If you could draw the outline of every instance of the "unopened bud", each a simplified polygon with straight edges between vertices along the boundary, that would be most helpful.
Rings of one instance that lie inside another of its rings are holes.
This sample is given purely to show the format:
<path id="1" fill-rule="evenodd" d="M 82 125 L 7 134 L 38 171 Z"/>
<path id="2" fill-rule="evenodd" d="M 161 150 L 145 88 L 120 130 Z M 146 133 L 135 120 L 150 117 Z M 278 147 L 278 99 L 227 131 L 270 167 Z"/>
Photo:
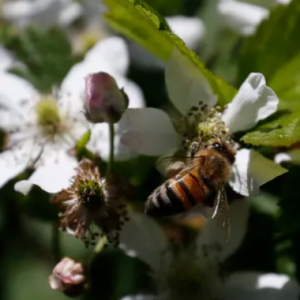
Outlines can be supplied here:
<path id="1" fill-rule="evenodd" d="M 88 120 L 93 123 L 100 123 L 104 122 L 109 123 L 115 123 L 119 121 L 123 113 L 128 106 L 128 98 L 126 94 L 123 89 L 119 89 L 115 79 L 107 73 L 103 72 L 93 73 L 87 76 L 85 80 L 85 107 L 86 111 L 85 115 Z"/>
<path id="2" fill-rule="evenodd" d="M 57 264 L 53 270 L 52 274 L 49 278 L 49 283 L 51 288 L 56 290 L 60 290 L 69 296 L 78 296 L 82 292 L 86 278 L 85 277 L 84 270 L 82 264 L 78 262 L 75 262 L 72 258 L 65 257 Z"/>

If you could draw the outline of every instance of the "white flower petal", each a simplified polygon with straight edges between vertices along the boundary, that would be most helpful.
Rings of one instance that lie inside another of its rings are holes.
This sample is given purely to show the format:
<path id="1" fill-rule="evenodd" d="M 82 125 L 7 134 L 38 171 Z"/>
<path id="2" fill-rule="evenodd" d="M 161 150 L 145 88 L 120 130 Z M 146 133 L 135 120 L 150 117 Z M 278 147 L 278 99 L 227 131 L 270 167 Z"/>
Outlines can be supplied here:
<path id="1" fill-rule="evenodd" d="M 46 160 L 44 164 L 38 165 L 35 172 L 31 176 L 28 180 L 20 181 L 15 184 L 15 190 L 25 195 L 29 192 L 32 185 L 36 185 L 45 191 L 49 193 L 56 193 L 69 186 L 71 177 L 75 175 L 76 173 L 75 169 L 78 164 L 75 158 L 72 157 L 66 153 L 61 152 L 59 153 L 52 153 L 52 158 L 51 156 Z"/>
<path id="2" fill-rule="evenodd" d="M 88 74 L 92 73 L 101 72 L 101 71 L 106 72 L 113 76 L 112 69 L 106 62 L 101 59 L 99 59 L 97 63 L 90 61 L 83 61 L 74 65 L 70 70 L 64 79 L 61 85 L 61 90 L 72 95 L 75 95 L 80 97 L 83 102 L 85 84 L 85 78 Z"/>
<path id="3" fill-rule="evenodd" d="M 120 75 L 125 75 L 128 69 L 129 65 L 129 55 L 127 46 L 123 38 L 117 37 L 110 37 L 105 39 L 104 39 L 97 43 L 92 49 L 87 52 L 85 56 L 85 60 L 90 62 L 91 61 L 97 64 L 99 60 L 103 60 L 113 69 Z"/>
<path id="4" fill-rule="evenodd" d="M 277 0 L 276 2 L 279 4 L 287 5 L 292 1 L 290 0 Z"/>
<path id="5" fill-rule="evenodd" d="M 129 108 L 138 108 L 145 107 L 146 104 L 145 101 L 143 93 L 140 87 L 135 83 L 122 76 L 115 76 L 119 88 L 123 88 L 129 99 Z"/>
<path id="6" fill-rule="evenodd" d="M 208 280 L 210 287 L 213 287 L 212 294 L 212 299 L 219 299 L 219 287 L 221 283 L 220 277 L 218 275 L 220 271 L 219 265 L 222 261 L 222 257 L 223 245 L 225 241 L 224 238 L 225 237 L 224 233 L 218 224 L 213 220 L 209 220 L 207 219 L 200 231 L 198 235 L 196 240 L 197 254 L 197 263 L 199 266 L 202 274 L 205 274 L 205 278 Z"/>
<path id="7" fill-rule="evenodd" d="M 287 275 L 279 274 L 262 274 L 254 272 L 236 272 L 238 273 L 233 273 L 225 283 L 223 292 L 224 300 L 285 300 L 290 299 L 288 300 L 298 299 L 300 290 L 298 285 L 295 280 L 291 279 Z"/>
<path id="8" fill-rule="evenodd" d="M 158 58 L 145 48 L 139 45 L 132 41 L 128 41 L 128 46 L 130 57 L 130 61 L 136 66 L 140 68 L 144 68 L 150 70 L 163 69 L 165 65 L 164 61 Z"/>
<path id="9" fill-rule="evenodd" d="M 166 250 L 167 244 L 167 240 L 163 232 L 156 222 L 147 216 L 143 214 L 137 213 L 133 213 L 129 215 L 130 219 L 122 228 L 120 235 L 121 248 L 124 249 L 127 254 L 131 256 L 137 256 L 146 263 L 154 270 L 160 266 L 162 253 Z"/>
<path id="10" fill-rule="evenodd" d="M 5 1 L 2 5 L 2 14 L 4 19 L 11 21 L 15 23 L 15 25 L 22 26 L 26 25 L 28 24 L 28 20 L 32 15 L 34 5 L 35 4 L 29 1 L 24 0 L 22 1 L 17 1 L 11 2 Z"/>
<path id="11" fill-rule="evenodd" d="M 9 181 L 24 171 L 28 165 L 31 157 L 32 157 L 32 150 L 33 144 L 32 140 L 25 140 L 25 141 L 17 143 L 15 146 L 1 153 L 0 154 L 0 170 L 1 168 L 0 177 L 0 188 Z"/>
<path id="12" fill-rule="evenodd" d="M 12 55 L 9 51 L 4 48 L 0 46 L 0 72 L 7 70 L 11 67 L 12 67 L 14 60 Z"/>
<path id="13" fill-rule="evenodd" d="M 159 298 L 157 296 L 148 294 L 138 294 L 134 295 L 129 295 L 121 298 L 120 300 L 158 300 Z"/>
<path id="14" fill-rule="evenodd" d="M 248 202 L 246 198 L 242 199 L 236 200 L 229 206 L 229 211 L 230 227 L 231 229 L 229 239 L 224 245 L 224 248 L 222 254 L 222 261 L 223 261 L 236 252 L 236 251 L 241 245 L 246 234 L 248 222 L 249 212 L 249 207 Z"/>
<path id="15" fill-rule="evenodd" d="M 222 224 L 225 216 L 220 213 L 215 219 L 210 219 L 211 214 L 211 210 L 197 205 L 187 217 L 191 217 L 194 215 L 205 215 L 207 219 L 199 233 L 197 240 L 197 245 L 200 255 L 204 256 L 206 259 L 211 260 L 211 264 L 225 260 L 235 252 L 240 246 L 243 240 L 247 230 L 248 217 L 249 213 L 249 206 L 245 198 L 234 201 L 229 207 L 230 235 L 227 237 L 227 228 L 223 227 Z M 210 249 L 210 254 L 203 254 L 204 249 Z"/>
<path id="16" fill-rule="evenodd" d="M 176 49 L 175 48 L 167 63 L 165 75 L 165 79 L 169 97 L 174 105 L 183 115 L 193 106 L 198 106 L 200 100 L 210 108 L 213 107 L 217 101 L 217 97 L 214 93 L 209 83 L 203 74 L 189 59 Z"/>
<path id="17" fill-rule="evenodd" d="M 222 120 L 224 121 L 231 132 L 243 131 L 252 128 L 258 121 L 266 118 L 275 112 L 276 112 L 279 102 L 278 98 L 274 91 L 266 85 L 265 77 L 259 73 L 251 73 L 241 86 L 237 94 L 222 115 Z"/>
<path id="18" fill-rule="evenodd" d="M 58 15 L 58 23 L 62 26 L 64 27 L 69 25 L 78 18 L 82 15 L 83 11 L 82 5 L 71 0 L 61 0 L 63 6 L 61 10 Z"/>
<path id="19" fill-rule="evenodd" d="M 274 161 L 278 164 L 280 164 L 284 162 L 290 162 L 297 165 L 300 165 L 300 149 L 293 149 L 284 153 L 279 153 L 274 157 Z"/>
<path id="20" fill-rule="evenodd" d="M 18 26 L 21 27 L 27 26 L 31 24 L 36 24 L 44 28 L 50 27 L 58 23 L 59 14 L 63 8 L 63 4 L 68 0 L 63 1 L 61 0 L 42 0 L 44 1 L 37 0 L 33 1 L 19 0 L 18 1 L 8 2 L 6 1 L 3 5 L 3 17 Z"/>
<path id="21" fill-rule="evenodd" d="M 252 34 L 255 30 L 257 26 L 261 21 L 269 16 L 269 11 L 265 8 L 255 5 L 233 0 L 221 0 L 217 7 L 218 11 L 223 18 L 225 22 L 229 27 L 238 32 L 244 35 L 248 35 Z"/>
<path id="22" fill-rule="evenodd" d="M 196 49 L 199 45 L 200 40 L 204 37 L 205 32 L 205 28 L 204 24 L 200 19 L 196 17 L 177 16 L 173 16 L 171 17 L 167 17 L 166 19 L 172 31 L 177 35 L 186 43 L 188 48 L 192 49 Z"/>
<path id="23" fill-rule="evenodd" d="M 74 65 L 64 79 L 61 85 L 61 90 L 68 94 L 74 95 L 77 99 L 81 99 L 83 101 L 85 85 L 85 78 L 89 73 L 106 72 L 115 78 L 119 87 L 124 87 L 131 101 L 136 102 L 144 101 L 141 91 L 137 86 L 123 76 L 126 72 L 128 67 L 129 61 L 128 53 L 126 45 L 122 38 L 112 37 L 101 41 L 92 48 L 86 55 L 83 61 Z"/>
<path id="24" fill-rule="evenodd" d="M 1 84 L 0 89 L 0 105 L 6 107 L 13 107 L 16 111 L 18 107 L 20 111 L 26 108 L 30 109 L 39 99 L 39 94 L 35 88 L 26 80 L 16 75 L 8 73 L 0 72 L 0 80 Z"/>
<path id="25" fill-rule="evenodd" d="M 137 153 L 146 155 L 155 156 L 162 155 L 169 151 L 174 150 L 179 146 L 179 138 L 168 115 L 160 109 L 152 108 L 142 108 L 140 109 L 128 109 L 123 115 L 120 121 L 120 127 L 123 131 L 121 139 L 121 143 L 137 152 Z"/>
<path id="26" fill-rule="evenodd" d="M 0 127 L 5 131 L 13 131 L 17 129 L 25 126 L 25 123 L 30 123 L 34 122 L 34 112 L 32 109 L 37 102 L 39 98 L 39 94 L 30 83 L 23 79 L 15 75 L 7 73 L 0 73 L 0 83 L 1 81 L 0 90 Z"/>
<path id="27" fill-rule="evenodd" d="M 103 161 L 108 161 L 109 157 L 110 150 L 109 139 L 109 133 L 108 124 L 104 123 L 92 125 L 91 137 L 89 143 L 87 144 L 87 148 L 94 153 L 100 156 Z M 120 140 L 122 131 L 123 131 L 119 124 L 114 124 L 115 130 L 114 149 L 115 161 L 125 161 L 137 156 L 137 153 L 132 151 L 131 149 L 123 145 Z"/>
<path id="28" fill-rule="evenodd" d="M 269 181 L 287 172 L 287 170 L 283 168 L 279 165 L 274 163 L 273 161 L 266 158 L 259 153 L 255 151 L 246 149 L 242 149 L 237 152 L 235 162 L 233 168 L 232 177 L 229 182 L 232 188 L 238 193 L 245 196 L 253 195 L 254 196 L 259 193 L 259 187 Z"/>

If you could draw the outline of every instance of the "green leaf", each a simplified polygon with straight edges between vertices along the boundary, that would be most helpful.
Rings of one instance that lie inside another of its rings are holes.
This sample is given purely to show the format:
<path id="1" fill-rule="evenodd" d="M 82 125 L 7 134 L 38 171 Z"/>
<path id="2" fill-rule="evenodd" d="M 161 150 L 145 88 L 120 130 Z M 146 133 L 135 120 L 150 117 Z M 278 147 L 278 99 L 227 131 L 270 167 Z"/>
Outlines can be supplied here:
<path id="1" fill-rule="evenodd" d="M 239 73 L 238 80 L 241 84 L 245 78 L 252 72 L 260 72 L 264 74 L 268 81 L 271 80 L 275 73 L 298 54 L 300 50 L 300 41 L 299 37 L 300 27 L 300 1 L 294 0 L 288 5 L 277 6 L 271 13 L 269 19 L 262 22 L 257 30 L 256 34 L 246 39 L 241 48 L 239 59 Z"/>
<path id="2" fill-rule="evenodd" d="M 140 0 L 103 0 L 109 9 L 105 16 L 108 23 L 116 30 L 143 46 L 155 55 L 167 63 L 175 49 L 179 51 L 182 55 L 186 57 L 196 72 L 200 73 L 209 83 L 215 94 L 219 95 L 219 104 L 229 103 L 236 92 L 236 90 L 222 79 L 216 76 L 206 69 L 202 61 L 198 58 L 196 54 L 187 48 L 181 39 L 171 32 L 164 18 L 148 5 Z"/>
<path id="3" fill-rule="evenodd" d="M 254 145 L 275 146 L 289 146 L 296 142 L 300 140 L 300 115 L 282 111 L 283 112 L 279 112 L 272 117 L 273 120 L 266 122 L 257 127 L 254 131 L 248 133 L 241 139 L 246 143 Z"/>
<path id="4" fill-rule="evenodd" d="M 89 141 L 91 136 L 91 130 L 89 130 L 83 134 L 79 140 L 76 145 L 76 149 L 78 152 L 82 151 Z"/>
<path id="5" fill-rule="evenodd" d="M 76 145 L 75 150 L 76 150 L 77 158 L 80 161 L 83 157 L 88 158 L 92 160 L 94 159 L 94 157 L 93 153 L 86 148 L 86 146 L 90 139 L 91 135 L 91 130 L 89 130 L 83 134 L 80 138 Z"/>
<path id="6" fill-rule="evenodd" d="M 265 193 L 262 193 L 256 197 L 250 197 L 249 200 L 251 204 L 258 212 L 263 213 L 270 215 L 274 217 L 278 217 L 280 213 L 280 209 L 278 205 L 279 199 L 273 195 Z"/>
<path id="7" fill-rule="evenodd" d="M 250 72 L 260 72 L 264 74 L 270 87 L 275 91 L 280 100 L 279 108 L 279 112 L 268 121 L 257 127 L 255 131 L 246 134 L 242 139 L 247 143 L 255 145 L 278 146 L 289 146 L 300 140 L 300 125 L 299 121 L 300 111 L 300 104 L 299 100 L 300 94 L 300 41 L 299 37 L 300 25 L 300 1 L 294 0 L 287 6 L 277 6 L 271 13 L 269 19 L 262 22 L 255 35 L 247 38 L 242 46 L 239 58 L 239 72 L 238 81 L 241 82 L 247 77 Z"/>
<path id="8" fill-rule="evenodd" d="M 297 55 L 276 72 L 270 82 L 270 86 L 274 89 L 280 99 L 280 109 L 288 109 L 292 111 L 297 111 L 300 115 L 300 100 L 299 102 L 300 96 L 300 50 Z"/>
<path id="9" fill-rule="evenodd" d="M 80 58 L 73 56 L 71 46 L 65 34 L 58 28 L 54 28 L 44 31 L 36 27 L 31 27 L 19 33 L 10 27 L 2 27 L 0 31 L 0 40 L 3 45 L 14 53 L 17 59 L 25 65 L 25 68 L 11 70 L 15 73 L 25 78 L 35 85 L 36 88 L 42 92 L 48 93 L 52 91 L 53 86 L 58 86 L 64 78 L 70 69 Z"/>

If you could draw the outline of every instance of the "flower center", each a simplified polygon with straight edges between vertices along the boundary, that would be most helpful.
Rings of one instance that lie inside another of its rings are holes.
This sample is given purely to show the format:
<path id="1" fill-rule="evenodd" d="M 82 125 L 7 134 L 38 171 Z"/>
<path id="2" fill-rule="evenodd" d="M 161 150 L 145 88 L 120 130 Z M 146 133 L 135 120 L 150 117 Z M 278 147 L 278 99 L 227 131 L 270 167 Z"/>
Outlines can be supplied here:
<path id="1" fill-rule="evenodd" d="M 92 30 L 86 30 L 81 36 L 81 40 L 83 47 L 87 50 L 88 50 L 94 46 L 97 42 L 99 37 L 98 36 L 96 32 Z"/>
<path id="2" fill-rule="evenodd" d="M 38 119 L 38 124 L 42 126 L 43 127 L 47 127 L 47 128 L 51 127 L 53 128 L 57 127 L 60 123 L 61 119 L 60 120 L 59 110 L 56 102 L 55 99 L 50 96 L 51 97 L 45 97 L 43 98 L 37 103 L 35 108 L 37 113 Z"/>
<path id="3" fill-rule="evenodd" d="M 204 104 L 200 101 L 198 106 L 194 106 L 189 109 L 186 115 L 182 117 L 175 123 L 175 127 L 179 134 L 183 136 L 182 145 L 185 151 L 189 151 L 193 141 L 204 143 L 208 142 L 212 138 L 212 134 L 218 135 L 221 138 L 225 140 L 230 140 L 229 131 L 225 124 L 222 120 L 222 112 L 226 108 L 216 107 L 209 109 L 206 104 Z"/>
<path id="4" fill-rule="evenodd" d="M 91 179 L 88 180 L 88 181 L 83 184 L 79 184 L 78 189 L 79 198 L 83 199 L 82 204 L 91 212 L 99 209 L 103 206 L 104 202 L 104 197 L 102 189 L 98 182 L 95 181 Z"/>
<path id="5" fill-rule="evenodd" d="M 119 244 L 119 235 L 121 228 L 128 219 L 127 208 L 125 200 L 129 197 L 131 189 L 126 182 L 116 175 L 111 175 L 102 179 L 98 168 L 93 162 L 87 159 L 83 159 L 79 164 L 76 175 L 72 177 L 70 187 L 63 190 L 51 200 L 61 208 L 60 217 L 61 217 L 60 228 L 82 240 L 87 245 L 96 243 L 96 237 L 105 235 L 108 243 L 115 245 Z M 92 227 L 96 227 L 95 231 Z"/>
<path id="6" fill-rule="evenodd" d="M 78 37 L 75 43 L 75 50 L 76 54 L 83 54 L 93 47 L 99 40 L 99 33 L 92 29 L 88 29 L 84 31 L 83 31 Z"/>
<path id="7" fill-rule="evenodd" d="M 228 135 L 229 131 L 225 124 L 221 119 L 222 115 L 222 113 L 219 107 L 218 107 L 210 109 L 207 113 L 207 116 L 205 121 L 201 122 L 197 125 L 197 132 L 199 137 L 205 142 L 206 142 L 210 139 L 212 134 L 216 134 L 220 137 L 226 139 Z"/>

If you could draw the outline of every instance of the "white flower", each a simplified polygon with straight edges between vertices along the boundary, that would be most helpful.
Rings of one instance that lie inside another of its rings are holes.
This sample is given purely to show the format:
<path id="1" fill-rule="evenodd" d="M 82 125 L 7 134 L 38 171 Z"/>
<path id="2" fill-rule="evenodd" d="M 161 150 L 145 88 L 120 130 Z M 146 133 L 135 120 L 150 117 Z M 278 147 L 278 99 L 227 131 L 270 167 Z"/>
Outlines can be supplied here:
<path id="1" fill-rule="evenodd" d="M 296 282 L 285 275 L 269 274 L 262 274 L 251 272 L 233 273 L 226 277 L 220 275 L 220 268 L 223 262 L 237 250 L 243 241 L 247 228 L 249 209 L 246 199 L 237 200 L 230 205 L 231 235 L 228 242 L 224 243 L 222 234 L 212 221 L 205 222 L 196 239 L 196 248 L 183 245 L 179 246 L 172 252 L 172 247 L 161 228 L 151 219 L 144 215 L 138 214 L 133 214 L 130 221 L 124 225 L 120 235 L 121 247 L 130 256 L 137 257 L 150 266 L 152 276 L 156 283 L 158 295 L 148 295 L 128 296 L 123 299 L 158 299 L 162 300 L 171 299 L 224 299 L 228 300 L 261 299 L 297 299 L 299 292 L 299 287 Z M 272 298 L 267 298 L 269 292 Z M 174 257 L 172 253 L 178 253 Z M 188 289 L 183 288 L 188 285 Z"/>
<path id="2" fill-rule="evenodd" d="M 205 27 L 201 19 L 197 17 L 189 17 L 178 15 L 179 16 L 166 17 L 166 20 L 172 31 L 182 39 L 186 44 L 188 48 L 195 50 L 200 46 L 200 42 L 205 36 Z M 133 62 L 138 66 L 149 69 L 155 69 L 164 67 L 164 62 L 157 58 L 148 51 L 142 47 L 135 43 L 129 41 L 129 45 L 130 55 Z"/>
<path id="3" fill-rule="evenodd" d="M 221 134 L 220 129 L 228 130 L 233 133 L 250 129 L 259 121 L 268 117 L 276 111 L 279 101 L 274 91 L 267 86 L 264 76 L 258 73 L 251 73 L 241 86 L 237 94 L 222 114 L 215 112 L 212 124 L 217 127 L 212 127 L 216 134 Z M 168 115 L 161 110 L 153 108 L 144 108 L 124 113 L 122 120 L 124 132 L 122 138 L 123 144 L 141 154 L 157 156 L 171 152 L 178 148 L 180 139 Z M 209 110 L 216 104 L 217 100 L 209 83 L 199 71 L 181 54 L 174 52 L 166 68 L 166 83 L 170 99 L 179 112 L 184 116 L 193 107 L 198 105 L 200 99 L 205 107 Z M 261 185 L 286 172 L 286 170 L 253 150 L 243 149 L 237 151 L 236 158 L 233 168 L 232 177 L 229 183 L 236 192 L 246 196 L 257 194 Z M 203 121 L 203 126 L 210 125 L 208 119 Z M 224 121 L 227 128 L 223 128 L 222 121 Z"/>
<path id="4" fill-rule="evenodd" d="M 268 18 L 270 11 L 266 8 L 261 6 L 239 1 L 233 0 L 220 0 L 217 6 L 217 9 L 225 24 L 232 29 L 244 35 L 250 35 L 254 33 L 257 27 L 264 19 Z M 275 4 L 289 4 L 291 0 L 277 0 Z"/>
<path id="5" fill-rule="evenodd" d="M 0 47 L 0 72 L 5 71 L 12 67 L 14 62 L 14 59 L 12 55 L 8 50 L 1 46 Z"/>
<path id="6" fill-rule="evenodd" d="M 223 292 L 223 300 L 287 300 L 298 299 L 299 295 L 299 287 L 296 281 L 283 274 L 268 273 L 264 274 L 256 272 L 236 272 L 230 276 L 224 285 Z M 132 295 L 121 298 L 121 300 L 161 300 L 160 298 L 154 295 L 147 295 L 140 294 L 136 295 Z"/>
<path id="7" fill-rule="evenodd" d="M 103 142 L 98 140 L 103 132 L 101 125 L 91 126 L 86 120 L 83 113 L 83 99 L 85 83 L 85 78 L 89 73 L 104 71 L 114 76 L 119 86 L 123 87 L 131 101 L 137 105 L 143 105 L 143 96 L 140 90 L 135 84 L 128 80 L 124 76 L 128 66 L 128 55 L 126 45 L 122 39 L 117 37 L 112 37 L 100 42 L 87 53 L 84 60 L 72 67 L 70 71 L 63 81 L 59 90 L 51 95 L 42 95 L 27 81 L 12 74 L 0 73 L 1 86 L 0 91 L 0 126 L 8 135 L 8 140 L 5 151 L 0 154 L 0 165 L 1 169 L 0 180 L 0 186 L 4 185 L 7 181 L 24 171 L 26 167 L 33 166 L 35 170 L 28 180 L 17 182 L 15 189 L 25 194 L 29 191 L 32 184 L 36 184 L 49 193 L 55 193 L 68 186 L 69 180 L 75 173 L 74 169 L 77 165 L 77 159 L 68 151 L 73 148 L 78 140 L 87 130 L 90 125 L 92 138 L 90 149 L 102 153 Z"/>
<path id="8" fill-rule="evenodd" d="M 107 10 L 102 0 L 81 0 L 80 3 L 82 10 L 80 18 L 80 24 L 75 31 L 72 31 L 72 43 L 74 52 L 80 54 L 84 53 L 99 40 L 110 35 L 111 32 L 104 20 L 103 13 Z"/>
<path id="9" fill-rule="evenodd" d="M 280 164 L 286 162 L 290 162 L 297 165 L 300 165 L 300 149 L 295 148 L 295 149 L 290 150 L 286 152 L 282 152 L 275 155 L 274 160 L 277 164 Z"/>
<path id="10" fill-rule="evenodd" d="M 287 5 L 292 1 L 290 0 L 277 0 L 276 2 L 279 4 Z"/>
<path id="11" fill-rule="evenodd" d="M 197 251 L 198 255 L 207 257 L 207 259 L 199 260 L 205 264 L 207 260 L 211 260 L 212 264 L 216 263 L 216 256 L 218 256 L 217 262 L 223 261 L 234 253 L 239 247 L 242 242 L 246 232 L 249 212 L 249 207 L 246 199 L 241 200 L 237 200 L 230 205 L 229 210 L 229 214 L 231 225 L 231 234 L 228 242 L 224 244 L 224 239 L 225 235 L 224 228 L 219 228 L 218 224 L 213 220 L 203 221 L 204 225 L 200 231 L 196 240 Z M 165 234 L 155 221 L 151 218 L 143 214 L 137 213 L 130 213 L 130 221 L 126 223 L 122 229 L 120 236 L 121 248 L 123 248 L 129 256 L 138 257 L 150 266 L 152 270 L 159 270 L 164 259 L 164 254 L 170 246 Z M 187 215 L 189 219 L 202 217 L 202 211 L 198 208 L 191 210 Z M 213 248 L 211 252 L 211 256 L 202 252 L 206 252 L 206 247 Z M 215 248 L 215 245 L 220 246 Z"/>
<path id="12" fill-rule="evenodd" d="M 220 14 L 223 18 L 226 24 L 231 28 L 239 32 L 244 35 L 249 35 L 253 33 L 258 25 L 262 22 L 261 21 L 269 16 L 269 12 L 266 8 L 259 6 L 238 1 L 232 0 L 221 0 L 217 7 Z"/>
<path id="13" fill-rule="evenodd" d="M 54 25 L 58 25 L 62 27 L 70 25 L 75 19 L 79 17 L 82 11 L 81 5 L 71 0 L 18 0 L 14 1 L 5 1 L 2 6 L 2 17 L 6 20 L 11 22 L 15 25 L 21 28 L 34 24 L 44 28 L 48 28 Z"/>

